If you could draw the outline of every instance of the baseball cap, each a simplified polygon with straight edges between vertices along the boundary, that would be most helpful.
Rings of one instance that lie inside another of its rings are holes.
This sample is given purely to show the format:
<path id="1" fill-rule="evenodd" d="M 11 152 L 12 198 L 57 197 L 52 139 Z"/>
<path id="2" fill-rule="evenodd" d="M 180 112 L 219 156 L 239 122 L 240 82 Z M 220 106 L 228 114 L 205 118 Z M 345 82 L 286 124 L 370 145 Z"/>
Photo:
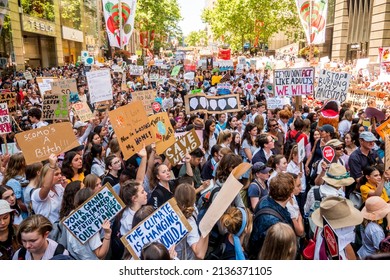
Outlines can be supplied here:
<path id="1" fill-rule="evenodd" d="M 74 125 L 73 128 L 77 129 L 81 127 L 87 126 L 87 123 L 85 123 L 81 121 L 77 121 Z"/>
<path id="2" fill-rule="evenodd" d="M 323 125 L 323 126 L 319 128 L 319 130 L 324 131 L 328 133 L 335 133 L 335 129 L 332 125 L 328 124 L 327 124 Z"/>
<path id="3" fill-rule="evenodd" d="M 359 138 L 362 139 L 367 142 L 377 141 L 378 140 L 374 135 L 373 133 L 368 131 L 363 131 L 365 132 L 360 133 Z"/>
<path id="4" fill-rule="evenodd" d="M 0 202 L 0 215 L 1 215 L 15 211 L 14 209 L 11 209 L 9 203 L 5 200 L 1 199 Z"/>
<path id="5" fill-rule="evenodd" d="M 255 163 L 252 167 L 252 172 L 255 173 L 259 172 L 263 174 L 266 174 L 270 172 L 271 168 L 266 166 L 263 162 L 259 162 Z"/>

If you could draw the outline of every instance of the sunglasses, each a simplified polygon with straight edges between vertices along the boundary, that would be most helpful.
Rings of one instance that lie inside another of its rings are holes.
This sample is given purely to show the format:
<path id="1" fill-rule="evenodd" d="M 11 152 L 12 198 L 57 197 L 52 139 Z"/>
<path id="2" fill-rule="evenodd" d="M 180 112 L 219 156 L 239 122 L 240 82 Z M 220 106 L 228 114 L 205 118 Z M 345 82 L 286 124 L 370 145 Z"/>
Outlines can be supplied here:
<path id="1" fill-rule="evenodd" d="M 345 148 L 343 147 L 336 147 L 333 149 L 338 150 L 343 150 Z"/>

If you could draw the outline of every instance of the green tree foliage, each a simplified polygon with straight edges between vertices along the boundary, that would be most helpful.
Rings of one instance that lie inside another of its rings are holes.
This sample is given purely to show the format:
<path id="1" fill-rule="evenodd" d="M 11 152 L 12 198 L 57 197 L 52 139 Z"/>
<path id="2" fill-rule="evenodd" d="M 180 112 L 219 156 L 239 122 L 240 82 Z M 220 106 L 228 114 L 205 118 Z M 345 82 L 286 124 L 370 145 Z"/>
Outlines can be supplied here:
<path id="1" fill-rule="evenodd" d="M 164 41 L 170 36 L 174 36 L 179 38 L 182 34 L 180 27 L 179 28 L 178 23 L 181 19 L 180 8 L 178 4 L 177 0 L 138 0 L 137 3 L 136 19 L 135 20 L 136 28 L 141 31 L 154 31 L 156 35 L 155 40 L 155 50 L 157 46 L 161 46 Z"/>
<path id="2" fill-rule="evenodd" d="M 21 0 L 21 5 L 24 13 L 34 17 L 45 19 L 50 21 L 54 21 L 55 20 L 53 0 Z"/>
<path id="3" fill-rule="evenodd" d="M 284 32 L 290 37 L 296 37 L 300 31 L 299 19 L 297 15 L 295 0 L 217 0 L 214 9 L 205 9 L 202 14 L 202 19 L 205 23 L 209 24 L 213 33 L 215 39 L 223 38 L 226 43 L 229 43 L 234 50 L 241 50 L 243 45 L 247 41 L 254 42 L 257 36 L 260 42 L 268 43 L 271 37 L 280 31 Z M 261 26 L 254 27 L 256 22 L 261 22 Z"/>
<path id="4" fill-rule="evenodd" d="M 80 0 L 61 0 L 61 16 L 62 24 L 69 27 L 81 30 L 81 9 L 82 1 Z"/>
<path id="5" fill-rule="evenodd" d="M 194 31 L 190 32 L 188 36 L 185 39 L 185 41 L 186 45 L 191 46 L 201 46 L 206 44 L 207 42 L 207 35 L 206 31 L 202 30 L 198 31 Z"/>

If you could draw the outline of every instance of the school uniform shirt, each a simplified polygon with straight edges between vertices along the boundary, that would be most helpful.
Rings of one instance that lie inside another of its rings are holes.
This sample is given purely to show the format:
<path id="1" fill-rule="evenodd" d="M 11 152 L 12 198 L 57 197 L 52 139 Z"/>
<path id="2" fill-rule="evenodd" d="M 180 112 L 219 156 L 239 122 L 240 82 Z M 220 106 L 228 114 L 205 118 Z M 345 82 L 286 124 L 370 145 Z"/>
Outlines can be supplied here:
<path id="1" fill-rule="evenodd" d="M 104 161 L 97 158 L 94 158 L 92 163 L 91 170 L 91 174 L 94 174 L 100 178 L 105 174 L 105 165 Z"/>
<path id="2" fill-rule="evenodd" d="M 51 239 L 47 238 L 48 243 L 48 247 L 47 247 L 45 252 L 41 259 L 42 260 L 49 260 L 52 258 L 53 258 L 55 251 L 58 245 L 58 243 Z M 32 260 L 32 257 L 30 252 L 28 251 L 26 251 L 25 260 Z M 20 248 L 13 256 L 13 260 L 18 260 L 18 254 L 20 250 Z M 69 256 L 69 254 L 68 250 L 65 249 L 63 253 L 61 254 Z M 70 233 L 69 236 L 71 236 Z"/>
<path id="3" fill-rule="evenodd" d="M 115 186 L 115 185 L 119 184 L 120 179 L 119 178 L 119 174 L 118 177 L 114 177 L 111 173 L 109 173 L 103 178 L 102 182 L 102 186 L 108 182 L 111 186 Z"/>
<path id="4" fill-rule="evenodd" d="M 40 214 L 44 216 L 49 219 L 51 223 L 53 223 L 59 220 L 59 214 L 61 206 L 63 196 L 64 192 L 62 185 L 57 184 L 54 186 L 55 192 L 51 190 L 46 198 L 42 200 L 39 195 L 39 187 L 37 190 L 33 191 L 31 195 L 32 207 L 35 213 L 36 214 Z"/>
<path id="5" fill-rule="evenodd" d="M 385 238 L 385 234 L 382 227 L 378 224 L 375 222 L 369 222 L 365 228 L 361 226 L 360 227 L 362 234 L 362 247 L 358 250 L 357 254 L 362 260 L 371 255 L 372 255 L 376 254 L 379 250 L 379 245 L 381 241 Z"/>
<path id="6" fill-rule="evenodd" d="M 187 220 L 190 225 L 192 229 L 186 237 L 180 242 L 176 245 L 175 249 L 177 253 L 177 258 L 181 260 L 192 260 L 196 259 L 195 255 L 191 247 L 193 244 L 197 243 L 200 239 L 200 237 L 197 223 L 196 221 L 197 213 L 193 213 L 193 215 L 189 218 Z"/>
<path id="7" fill-rule="evenodd" d="M 345 194 L 342 188 L 337 189 L 328 185 L 325 183 L 319 187 L 320 189 L 320 195 L 322 199 L 322 201 L 325 197 L 332 196 L 336 196 L 345 198 Z M 304 206 L 304 210 L 305 214 L 309 213 L 311 208 L 315 202 L 314 194 L 313 190 L 318 187 L 315 187 L 310 189 L 307 195 L 306 202 Z"/>
<path id="8" fill-rule="evenodd" d="M 132 228 L 133 219 L 136 211 L 133 210 L 128 207 L 127 206 L 123 213 L 122 217 L 120 221 L 121 226 L 120 227 L 120 234 L 123 236 L 131 230 Z"/>
<path id="9" fill-rule="evenodd" d="M 365 202 L 368 198 L 368 194 L 370 191 L 374 191 L 376 190 L 376 186 L 371 185 L 368 181 L 367 183 L 361 186 L 360 185 L 360 190 L 363 202 Z M 380 196 L 386 203 L 389 202 L 389 198 L 388 196 L 385 188 L 383 188 Z"/>
<path id="10" fill-rule="evenodd" d="M 151 205 L 152 206 L 156 209 L 163 205 L 166 202 L 173 197 L 173 186 L 172 188 L 170 183 L 170 190 L 168 190 L 159 183 L 158 184 L 151 194 L 150 198 L 148 200 L 147 205 Z"/>
<path id="11" fill-rule="evenodd" d="M 71 234 L 67 234 L 67 247 L 71 255 L 77 260 L 99 260 L 99 259 L 94 252 L 94 251 L 102 245 L 102 242 L 100 238 L 100 234 L 99 232 L 95 234 L 84 244 L 82 244 Z"/>
<path id="12" fill-rule="evenodd" d="M 301 186 L 302 188 L 301 193 L 305 193 L 306 187 L 306 181 L 303 162 L 301 162 L 301 167 L 303 171 L 302 172 L 299 170 L 301 170 L 299 166 L 293 161 L 292 160 L 288 163 L 286 171 L 297 175 L 301 172 L 302 176 L 300 177 L 301 181 Z"/>

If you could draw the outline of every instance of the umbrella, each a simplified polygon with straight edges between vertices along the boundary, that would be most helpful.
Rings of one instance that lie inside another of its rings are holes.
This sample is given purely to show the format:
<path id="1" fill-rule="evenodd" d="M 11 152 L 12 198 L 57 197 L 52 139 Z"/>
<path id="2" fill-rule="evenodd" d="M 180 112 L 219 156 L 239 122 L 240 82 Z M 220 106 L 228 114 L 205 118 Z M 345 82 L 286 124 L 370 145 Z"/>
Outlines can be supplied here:
<path id="1" fill-rule="evenodd" d="M 371 119 L 371 118 L 375 117 L 376 118 L 376 122 L 380 122 L 384 120 L 385 118 L 385 114 L 381 111 L 373 107 L 367 107 L 365 111 L 366 117 Z"/>

